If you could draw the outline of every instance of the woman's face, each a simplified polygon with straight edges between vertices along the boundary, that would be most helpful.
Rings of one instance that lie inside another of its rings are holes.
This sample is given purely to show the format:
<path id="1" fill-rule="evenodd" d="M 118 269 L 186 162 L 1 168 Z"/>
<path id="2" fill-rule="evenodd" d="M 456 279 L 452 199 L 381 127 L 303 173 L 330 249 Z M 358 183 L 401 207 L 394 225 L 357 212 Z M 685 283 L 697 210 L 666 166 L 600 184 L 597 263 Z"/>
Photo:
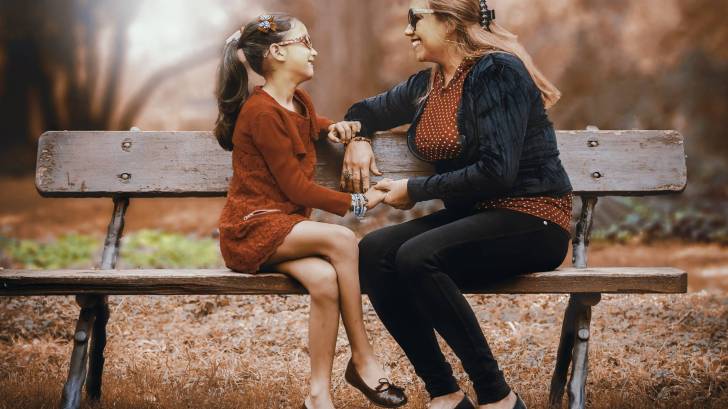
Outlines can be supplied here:
<path id="1" fill-rule="evenodd" d="M 271 46 L 270 51 L 275 59 L 281 62 L 288 70 L 302 81 L 308 80 L 312 78 L 314 74 L 314 61 L 318 53 L 311 44 L 309 35 L 306 27 L 302 22 L 295 20 L 292 28 L 287 33 L 280 43 Z"/>
<path id="2" fill-rule="evenodd" d="M 434 14 L 419 13 L 415 13 L 416 23 L 416 27 L 408 24 L 403 34 L 410 39 L 415 56 L 419 62 L 432 62 L 439 63 L 443 61 L 445 56 L 448 43 L 446 41 L 448 36 L 447 25 L 443 22 L 437 19 Z M 411 0 L 409 9 L 429 9 L 429 2 L 426 0 Z"/>

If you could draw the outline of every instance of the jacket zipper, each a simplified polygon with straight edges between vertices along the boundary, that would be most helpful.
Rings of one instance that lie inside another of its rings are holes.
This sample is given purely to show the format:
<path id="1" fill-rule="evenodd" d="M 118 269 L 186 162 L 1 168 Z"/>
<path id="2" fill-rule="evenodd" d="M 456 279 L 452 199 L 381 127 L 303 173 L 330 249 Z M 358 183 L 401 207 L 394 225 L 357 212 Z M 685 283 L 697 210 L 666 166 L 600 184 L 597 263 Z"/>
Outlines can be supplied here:
<path id="1" fill-rule="evenodd" d="M 259 209 L 261 210 L 256 210 L 250 213 L 243 217 L 243 221 L 246 221 L 254 217 L 259 216 L 265 214 L 272 213 L 281 212 L 281 210 L 275 209 Z"/>

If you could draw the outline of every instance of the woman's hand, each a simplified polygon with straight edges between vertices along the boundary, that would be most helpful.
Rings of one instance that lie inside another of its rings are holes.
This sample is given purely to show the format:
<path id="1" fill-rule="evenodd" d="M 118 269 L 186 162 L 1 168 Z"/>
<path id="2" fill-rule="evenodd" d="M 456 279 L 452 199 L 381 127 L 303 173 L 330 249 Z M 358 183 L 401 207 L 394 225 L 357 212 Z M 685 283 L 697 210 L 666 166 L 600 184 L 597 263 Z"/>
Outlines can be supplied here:
<path id="1" fill-rule="evenodd" d="M 347 192 L 360 193 L 368 190 L 370 186 L 370 171 L 377 176 L 381 176 L 382 174 L 377 167 L 373 151 L 371 145 L 365 141 L 353 141 L 347 146 L 344 157 L 342 175 L 340 182 L 340 189 Z"/>
<path id="2" fill-rule="evenodd" d="M 361 131 L 361 123 L 358 121 L 343 121 L 332 124 L 328 128 L 328 136 L 329 140 L 333 142 L 338 143 L 348 144 L 351 140 L 357 133 Z"/>
<path id="3" fill-rule="evenodd" d="M 402 179 L 395 181 L 387 179 L 383 179 L 374 186 L 375 189 L 382 190 L 387 192 L 384 199 L 384 202 L 389 205 L 400 210 L 407 210 L 412 208 L 416 204 L 409 197 L 407 187 L 408 179 Z"/>

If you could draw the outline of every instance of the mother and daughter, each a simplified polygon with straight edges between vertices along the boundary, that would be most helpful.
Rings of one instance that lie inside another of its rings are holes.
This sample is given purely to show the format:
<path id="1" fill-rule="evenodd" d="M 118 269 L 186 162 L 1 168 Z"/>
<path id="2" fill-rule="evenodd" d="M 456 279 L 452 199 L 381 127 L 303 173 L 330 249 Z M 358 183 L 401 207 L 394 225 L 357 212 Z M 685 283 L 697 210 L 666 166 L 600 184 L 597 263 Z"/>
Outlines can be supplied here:
<path id="1" fill-rule="evenodd" d="M 507 409 L 527 407 L 506 382 L 470 306 L 458 288 L 464 285 L 483 285 L 514 275 L 554 269 L 563 261 L 570 236 L 571 186 L 559 159 L 553 126 L 544 110 L 559 100 L 559 91 L 540 73 L 515 36 L 497 24 L 485 0 L 411 0 L 405 32 L 419 61 L 435 63 L 382 94 L 355 103 L 342 122 L 335 123 L 317 114 L 309 95 L 298 86 L 313 77 L 316 52 L 303 22 L 285 14 L 263 14 L 228 38 L 218 76 L 217 93 L 219 113 L 214 132 L 222 148 L 232 151 L 233 174 L 219 223 L 221 252 L 227 266 L 238 272 L 277 271 L 291 275 L 309 291 L 311 298 L 309 325 L 310 387 L 302 408 L 332 408 L 331 375 L 340 313 L 352 350 L 344 378 L 378 407 L 400 407 L 408 402 L 403 390 L 389 380 L 373 350 L 363 323 L 360 287 L 366 290 L 380 319 L 404 351 L 430 395 L 430 409 L 473 408 L 477 406 L 461 390 L 437 343 L 436 330 L 454 351 L 473 383 L 479 408 Z M 436 175 L 394 181 L 385 179 L 369 187 L 369 168 L 378 173 L 371 148 L 373 133 L 409 123 L 408 144 L 414 155 L 435 165 Z M 442 199 L 446 208 L 427 216 L 373 232 L 358 242 L 352 231 L 342 226 L 308 220 L 313 207 L 342 216 L 350 212 L 360 218 L 382 202 L 398 209 L 409 209 L 418 201 Z M 317 185 L 313 180 L 316 158 L 314 142 L 321 137 L 347 144 L 342 178 L 356 193 L 339 192 Z M 246 64 L 266 81 L 249 91 Z"/>

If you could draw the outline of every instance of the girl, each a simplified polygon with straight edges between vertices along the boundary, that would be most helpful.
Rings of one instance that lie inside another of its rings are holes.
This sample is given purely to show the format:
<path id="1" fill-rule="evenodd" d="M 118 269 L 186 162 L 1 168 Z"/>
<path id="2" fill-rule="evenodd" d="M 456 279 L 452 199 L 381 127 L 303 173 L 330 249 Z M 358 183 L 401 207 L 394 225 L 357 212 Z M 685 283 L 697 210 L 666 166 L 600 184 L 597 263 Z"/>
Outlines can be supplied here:
<path id="1" fill-rule="evenodd" d="M 346 380 L 365 394 L 373 403 L 386 407 L 399 407 L 407 402 L 403 390 L 389 381 L 375 357 L 363 324 L 360 288 L 358 277 L 358 246 L 354 233 L 345 227 L 307 220 L 312 208 L 319 208 L 342 216 L 351 210 L 359 217 L 382 201 L 384 193 L 373 188 L 362 194 L 342 193 L 319 186 L 312 181 L 316 159 L 314 140 L 327 131 L 331 140 L 348 137 L 360 129 L 357 122 L 342 122 L 337 124 L 316 115 L 310 96 L 297 86 L 313 77 L 317 51 L 313 48 L 306 27 L 301 21 L 286 15 L 261 15 L 228 39 L 219 71 L 217 93 L 219 113 L 214 132 L 222 148 L 233 151 L 233 174 L 219 224 L 221 253 L 228 268 L 245 273 L 254 273 L 260 269 L 283 272 L 298 280 L 310 293 L 309 345 L 311 364 L 310 392 L 303 404 L 303 408 L 333 408 L 330 392 L 330 380 L 340 312 L 351 344 L 352 356 L 346 371 Z M 243 61 L 247 61 L 251 69 L 265 78 L 265 84 L 248 93 L 248 77 Z"/>

